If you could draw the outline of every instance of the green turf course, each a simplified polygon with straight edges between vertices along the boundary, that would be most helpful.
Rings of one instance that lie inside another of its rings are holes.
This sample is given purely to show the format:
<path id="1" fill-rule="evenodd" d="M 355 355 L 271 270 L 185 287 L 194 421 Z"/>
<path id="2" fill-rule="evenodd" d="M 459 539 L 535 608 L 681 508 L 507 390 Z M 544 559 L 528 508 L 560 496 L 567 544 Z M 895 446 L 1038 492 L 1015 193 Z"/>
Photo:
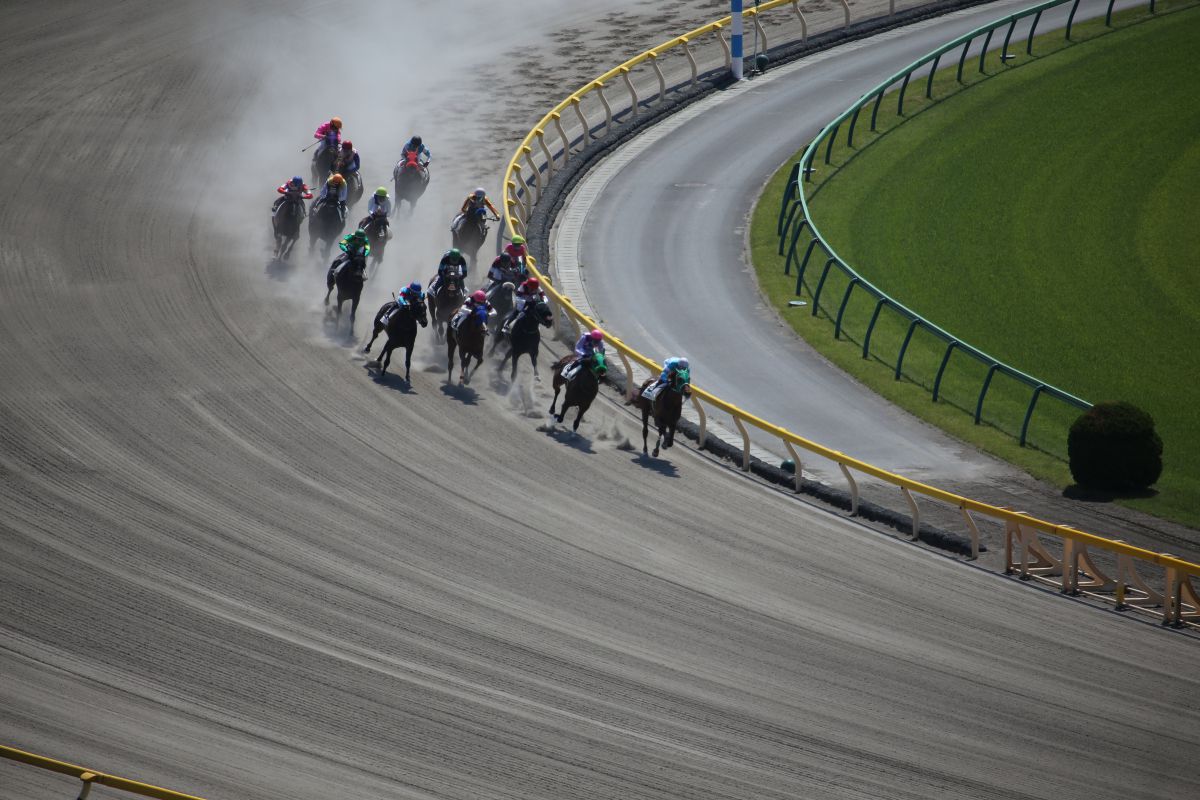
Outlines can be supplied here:
<path id="1" fill-rule="evenodd" d="M 1159 515 L 1200 526 L 1200 387 L 1200 59 L 1200 7 L 1176 7 L 1151 19 L 1143 10 L 1113 18 L 1117 29 L 1106 33 L 1101 21 L 1077 25 L 1076 44 L 1064 47 L 1061 31 L 1038 39 L 1033 60 L 1023 55 L 1005 68 L 992 58 L 984 76 L 968 70 L 970 89 L 953 93 L 954 73 L 937 77 L 933 102 L 923 100 L 924 79 L 909 89 L 903 118 L 880 112 L 880 136 L 856 136 L 856 148 L 835 147 L 834 170 L 822 164 L 809 195 L 814 218 L 826 240 L 866 278 L 931 321 L 1010 365 L 1088 400 L 1128 399 L 1153 414 L 1165 445 L 1165 469 L 1155 497 L 1121 501 Z M 893 381 L 891 370 L 907 325 L 885 313 L 872 336 L 872 360 L 861 359 L 862 336 L 875 304 L 863 293 L 852 295 L 842 341 L 834 341 L 829 319 L 785 308 L 796 279 L 783 276 L 775 232 L 779 202 L 792 158 L 770 182 L 755 212 L 750 240 L 760 283 L 787 321 L 829 357 L 882 394 L 946 429 L 1063 486 L 1071 482 L 1064 461 L 1066 428 L 1079 412 L 1058 402 L 1040 401 L 1030 436 L 1035 448 L 1019 448 L 1009 434 L 1019 430 L 1030 389 L 998 376 L 988 396 L 985 417 L 994 427 L 972 425 L 971 416 L 985 369 L 969 359 L 953 359 L 943 385 L 945 403 L 931 403 L 929 392 L 945 345 L 918 332 L 905 359 L 905 381 Z M 833 271 L 821 300 L 836 309 L 847 282 Z"/>

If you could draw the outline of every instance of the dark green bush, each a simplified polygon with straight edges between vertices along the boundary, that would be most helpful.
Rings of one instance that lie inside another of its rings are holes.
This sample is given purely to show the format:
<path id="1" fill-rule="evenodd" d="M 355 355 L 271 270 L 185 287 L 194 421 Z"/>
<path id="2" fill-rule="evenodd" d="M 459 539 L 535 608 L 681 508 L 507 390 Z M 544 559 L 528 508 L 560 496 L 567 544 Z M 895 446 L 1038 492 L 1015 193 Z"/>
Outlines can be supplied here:
<path id="1" fill-rule="evenodd" d="M 1074 480 L 1084 488 L 1118 492 L 1145 489 L 1157 481 L 1162 471 L 1162 440 L 1155 431 L 1153 419 L 1148 413 L 1127 402 L 1099 403 L 1083 414 L 1072 424 L 1068 438 L 1069 465 Z"/>

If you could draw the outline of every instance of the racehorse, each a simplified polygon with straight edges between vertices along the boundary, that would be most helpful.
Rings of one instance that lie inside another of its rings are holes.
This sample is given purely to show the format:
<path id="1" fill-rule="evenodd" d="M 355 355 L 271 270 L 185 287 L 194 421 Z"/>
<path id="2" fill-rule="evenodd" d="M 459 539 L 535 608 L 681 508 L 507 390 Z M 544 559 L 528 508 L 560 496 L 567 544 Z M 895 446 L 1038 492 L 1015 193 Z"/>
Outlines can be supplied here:
<path id="1" fill-rule="evenodd" d="M 272 223 L 276 246 L 275 259 L 287 259 L 299 236 L 301 222 L 306 216 L 306 210 L 302 200 L 294 199 L 285 199 L 274 211 L 272 217 Z"/>
<path id="2" fill-rule="evenodd" d="M 539 326 L 550 327 L 553 319 L 553 311 L 545 301 L 540 301 L 512 324 L 508 337 L 510 348 L 501 361 L 498 369 L 502 369 L 506 361 L 511 357 L 512 361 L 510 381 L 515 380 L 519 358 L 523 355 L 529 354 L 535 378 L 540 381 L 537 358 L 540 345 L 540 335 Z"/>
<path id="3" fill-rule="evenodd" d="M 372 214 L 366 218 L 363 228 L 366 233 L 371 250 L 372 277 L 381 262 L 384 249 L 388 241 L 389 227 L 385 216 L 381 214 Z"/>
<path id="4" fill-rule="evenodd" d="M 321 240 L 326 243 L 322 254 L 327 255 L 344 227 L 345 222 L 338 208 L 337 201 L 331 198 L 326 201 L 318 201 L 311 210 L 309 217 L 309 250 L 313 249 L 317 240 Z"/>
<path id="5" fill-rule="evenodd" d="M 397 162 L 393 171 L 393 177 L 395 190 L 396 212 L 400 211 L 401 203 L 405 201 L 409 202 L 409 215 L 413 213 L 417 201 L 427 188 L 429 181 L 429 175 L 428 166 L 421 163 L 417 153 L 409 152 L 403 161 Z"/>
<path id="6" fill-rule="evenodd" d="M 436 337 L 440 341 L 444 338 L 446 325 L 465 301 L 465 295 L 462 285 L 461 271 L 457 275 L 449 272 L 439 286 L 436 294 L 431 293 L 426 296 L 429 309 L 429 315 L 434 325 Z"/>
<path id="7" fill-rule="evenodd" d="M 323 146 L 314 152 L 312 160 L 312 178 L 309 184 L 317 188 L 322 185 L 326 177 L 331 174 L 333 165 L 338 154 L 336 146 Z"/>
<path id="8" fill-rule="evenodd" d="M 474 208 L 469 212 L 470 216 L 463 214 L 458 214 L 452 222 L 451 230 L 452 234 L 452 246 L 460 250 L 472 267 L 476 265 L 478 251 L 486 239 L 489 229 L 487 223 L 489 219 L 486 208 Z"/>
<path id="9" fill-rule="evenodd" d="M 480 315 L 473 309 L 459 324 L 457 330 L 449 326 L 446 334 L 448 366 L 447 383 L 451 383 L 456 346 L 459 352 L 460 370 L 460 384 L 469 384 L 470 372 L 470 363 L 473 357 L 477 366 L 482 364 L 485 337 L 487 332 L 486 322 L 480 319 Z"/>
<path id="10" fill-rule="evenodd" d="M 632 402 L 641 409 L 643 428 L 643 454 L 648 453 L 648 420 L 653 416 L 657 432 L 656 446 L 653 452 L 653 457 L 658 457 L 661 443 L 663 450 L 672 447 L 677 424 L 681 416 L 684 399 L 691 396 L 690 376 L 687 370 L 678 370 L 670 374 L 668 384 L 661 388 L 653 400 L 645 398 L 642 393 L 656 380 L 651 379 L 644 382 L 640 387 Z"/>
<path id="11" fill-rule="evenodd" d="M 495 314 L 489 318 L 489 332 L 494 338 L 492 346 L 489 351 L 489 355 L 495 352 L 497 346 L 502 338 L 499 334 L 501 327 L 513 309 L 515 284 L 506 281 L 488 292 L 488 299 L 495 310 Z"/>
<path id="12" fill-rule="evenodd" d="M 336 173 L 342 175 L 346 181 L 347 195 L 346 203 L 348 208 L 354 205 L 361 199 L 364 192 L 364 185 L 360 172 L 349 172 L 345 171 L 350 159 L 345 157 L 339 152 L 331 165 L 330 174 Z"/>
<path id="13" fill-rule="evenodd" d="M 366 264 L 365 257 L 360 255 L 352 257 L 346 255 L 339 258 L 331 265 L 327 273 L 327 293 L 323 302 L 328 307 L 330 294 L 337 288 L 337 298 L 335 308 L 336 325 L 340 327 L 341 308 L 344 301 L 351 300 L 350 325 L 350 332 L 352 336 L 357 307 L 366 278 L 365 274 Z"/>
<path id="14" fill-rule="evenodd" d="M 426 327 L 428 323 L 425 304 L 421 303 L 400 305 L 397 311 L 391 315 L 386 324 L 383 320 L 386 314 L 395 305 L 394 301 L 384 304 L 374 317 L 372 336 L 364 348 L 364 353 L 369 353 L 372 345 L 380 333 L 386 329 L 387 338 L 378 362 L 380 376 L 384 375 L 390 363 L 392 351 L 398 347 L 405 348 L 405 372 L 404 379 L 407 383 L 410 379 L 411 356 L 417 333 L 417 326 Z"/>
<path id="15" fill-rule="evenodd" d="M 584 359 L 583 363 L 569 380 L 564 377 L 563 372 L 575 359 L 574 355 L 565 356 L 555 365 L 553 382 L 554 396 L 550 410 L 551 417 L 555 415 L 555 408 L 561 388 L 566 384 L 566 393 L 561 411 L 556 418 L 557 422 L 562 423 L 569 407 L 576 406 L 579 410 L 573 424 L 573 431 L 577 432 L 581 420 L 598 393 L 600 382 L 605 378 L 607 371 L 606 359 L 602 353 L 596 352 Z"/>

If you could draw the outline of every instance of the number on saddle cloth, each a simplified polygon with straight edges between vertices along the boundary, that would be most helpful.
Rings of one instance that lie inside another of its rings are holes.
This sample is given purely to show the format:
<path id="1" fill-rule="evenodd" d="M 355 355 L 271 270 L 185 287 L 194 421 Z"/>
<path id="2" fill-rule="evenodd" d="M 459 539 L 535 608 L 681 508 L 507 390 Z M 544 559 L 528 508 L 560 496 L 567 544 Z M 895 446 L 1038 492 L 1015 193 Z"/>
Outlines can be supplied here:
<path id="1" fill-rule="evenodd" d="M 642 393 L 642 397 L 652 402 L 653 402 L 664 387 L 664 386 L 655 382 L 649 385 Z"/>

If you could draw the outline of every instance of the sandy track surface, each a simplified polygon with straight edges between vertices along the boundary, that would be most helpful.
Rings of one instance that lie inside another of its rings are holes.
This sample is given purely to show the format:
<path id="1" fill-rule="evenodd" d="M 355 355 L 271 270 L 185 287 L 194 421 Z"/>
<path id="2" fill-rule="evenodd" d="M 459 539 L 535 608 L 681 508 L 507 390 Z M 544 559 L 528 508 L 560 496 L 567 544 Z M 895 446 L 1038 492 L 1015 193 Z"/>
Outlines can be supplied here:
<path id="1" fill-rule="evenodd" d="M 481 372 L 470 388 L 446 387 L 433 348 L 423 345 L 412 385 L 371 380 L 347 340 L 322 322 L 320 258 L 301 249 L 289 265 L 272 264 L 266 236 L 271 187 L 307 164 L 298 151 L 320 117 L 339 112 L 363 153 L 370 184 L 387 173 L 403 138 L 418 128 L 435 152 L 434 184 L 368 284 L 367 313 L 404 279 L 426 278 L 446 241 L 444 222 L 466 187 L 497 174 L 507 132 L 486 123 L 511 109 L 514 130 L 543 113 L 475 88 L 511 68 L 498 54 L 574 27 L 598 69 L 610 62 L 603 25 L 589 9 L 549 2 L 453 4 L 412 17 L 374 5 L 266 1 L 254 3 L 7 3 L 0 12 L 1 101 L 25 126 L 0 147 L 14 174 L 0 214 L 0 676 L 0 741 L 211 798 L 916 797 L 1152 797 L 1196 795 L 1197 777 L 1183 765 L 1200 743 L 1193 640 L 967 568 L 783 498 L 681 452 L 652 463 L 619 448 L 632 426 L 615 410 L 595 406 L 577 440 L 543 426 L 547 389 L 522 378 L 515 389 Z M 64 797 L 71 780 L 0 763 L 0 798 Z"/>

